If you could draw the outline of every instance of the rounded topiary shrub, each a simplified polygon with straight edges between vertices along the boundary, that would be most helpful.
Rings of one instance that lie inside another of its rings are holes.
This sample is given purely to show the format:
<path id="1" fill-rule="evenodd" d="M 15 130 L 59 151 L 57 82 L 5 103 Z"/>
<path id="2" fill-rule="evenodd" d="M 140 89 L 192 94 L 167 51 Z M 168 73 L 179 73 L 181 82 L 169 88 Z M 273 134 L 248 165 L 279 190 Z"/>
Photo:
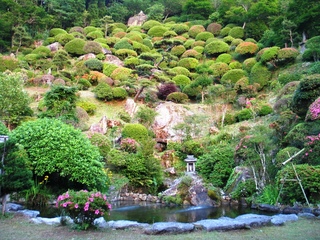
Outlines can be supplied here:
<path id="1" fill-rule="evenodd" d="M 176 24 L 172 25 L 170 29 L 174 31 L 175 32 L 180 35 L 189 31 L 189 26 L 185 24 L 181 23 L 182 24 Z"/>
<path id="2" fill-rule="evenodd" d="M 112 90 L 113 94 L 113 98 L 118 100 L 122 100 L 127 98 L 128 94 L 126 90 L 124 88 L 120 87 L 114 87 Z"/>
<path id="3" fill-rule="evenodd" d="M 100 44 L 100 43 L 93 41 L 89 41 L 84 45 L 84 49 L 83 47 L 85 53 L 92 53 L 98 55 L 96 54 L 102 53 L 102 48 Z"/>
<path id="4" fill-rule="evenodd" d="M 31 52 L 32 54 L 36 54 L 44 58 L 46 58 L 50 56 L 51 54 L 51 52 L 49 48 L 44 46 L 40 46 L 38 47 Z"/>
<path id="5" fill-rule="evenodd" d="M 230 70 L 230 68 L 228 64 L 221 62 L 217 63 L 213 63 L 210 67 L 210 70 L 211 68 L 213 72 L 213 76 L 216 78 L 221 78 L 226 72 Z"/>
<path id="6" fill-rule="evenodd" d="M 229 45 L 226 43 L 220 40 L 216 40 L 218 41 L 214 41 L 206 45 L 204 49 L 204 53 L 205 53 L 212 56 L 216 56 L 222 53 L 227 53 L 229 50 Z"/>
<path id="7" fill-rule="evenodd" d="M 191 82 L 190 78 L 184 75 L 177 75 L 172 79 L 175 83 L 175 84 L 183 89 L 186 85 L 190 84 Z"/>
<path id="8" fill-rule="evenodd" d="M 155 20 L 149 20 L 145 22 L 144 22 L 142 26 L 142 30 L 143 28 L 146 32 L 147 31 L 153 27 L 156 26 L 158 26 L 163 25 L 161 23 Z"/>
<path id="9" fill-rule="evenodd" d="M 232 86 L 240 79 L 246 76 L 247 76 L 247 74 L 244 70 L 240 69 L 234 69 L 230 70 L 222 76 L 221 81 L 222 84 L 225 85 L 231 84 Z"/>
<path id="10" fill-rule="evenodd" d="M 192 44 L 196 41 L 193 39 L 188 39 L 188 40 L 183 43 L 185 44 L 183 44 L 186 49 L 187 49 L 191 48 Z"/>
<path id="11" fill-rule="evenodd" d="M 186 85 L 183 89 L 182 92 L 188 95 L 189 98 L 195 98 L 199 95 L 201 94 L 201 87 L 199 86 L 200 87 L 195 87 L 190 84 Z"/>
<path id="12" fill-rule="evenodd" d="M 169 94 L 166 99 L 167 101 L 171 101 L 177 103 L 184 103 L 188 101 L 189 99 L 187 94 L 180 92 L 174 92 L 170 94 Z"/>
<path id="13" fill-rule="evenodd" d="M 302 75 L 298 73 L 283 73 L 278 76 L 278 82 L 282 85 L 284 86 L 285 85 L 290 82 L 299 81 L 300 81 Z"/>
<path id="14" fill-rule="evenodd" d="M 193 49 L 199 53 L 202 54 L 204 50 L 204 47 L 202 46 L 195 46 Z"/>
<path id="15" fill-rule="evenodd" d="M 104 33 L 100 30 L 95 30 L 97 31 L 93 31 L 89 33 L 86 35 L 87 39 L 89 39 L 93 40 L 98 38 L 102 38 L 104 37 Z"/>
<path id="16" fill-rule="evenodd" d="M 87 35 L 89 33 L 97 30 L 97 28 L 93 26 L 88 26 L 83 29 L 85 35 L 86 34 Z"/>
<path id="17" fill-rule="evenodd" d="M 79 56 L 85 54 L 84 47 L 86 43 L 86 41 L 82 39 L 75 38 L 66 44 L 64 48 L 66 52 L 72 55 Z"/>
<path id="18" fill-rule="evenodd" d="M 178 89 L 176 85 L 172 83 L 164 83 L 166 84 L 162 84 L 158 89 L 157 96 L 160 100 L 166 100 L 167 96 L 172 93 L 174 92 L 178 92 Z"/>
<path id="19" fill-rule="evenodd" d="M 253 113 L 250 109 L 244 108 L 246 109 L 243 109 L 239 111 L 235 114 L 235 119 L 236 117 L 237 122 L 239 122 L 251 119 L 254 117 Z"/>
<path id="20" fill-rule="evenodd" d="M 67 31 L 63 30 L 65 29 L 57 28 L 52 28 L 49 32 L 49 36 L 52 37 L 53 37 L 59 34 L 67 34 Z"/>
<path id="21" fill-rule="evenodd" d="M 268 69 L 267 67 L 260 63 L 256 63 L 252 68 L 250 74 L 250 83 L 252 84 L 256 83 L 260 85 L 259 90 L 261 89 L 268 84 L 270 79 L 271 79 L 272 74 Z"/>
<path id="22" fill-rule="evenodd" d="M 241 27 L 234 27 L 229 31 L 228 35 L 234 38 L 243 38 L 244 36 L 244 29 Z"/>
<path id="23" fill-rule="evenodd" d="M 112 89 L 107 83 L 101 82 L 93 89 L 93 91 L 97 98 L 105 101 L 109 101 L 113 99 L 113 93 Z"/>
<path id="24" fill-rule="evenodd" d="M 112 72 L 110 76 L 113 80 L 117 80 L 122 81 L 127 80 L 130 76 L 132 72 L 132 70 L 128 68 L 123 67 L 119 67 L 117 68 Z"/>
<path id="25" fill-rule="evenodd" d="M 146 127 L 144 125 L 136 123 L 129 123 L 125 124 L 121 134 L 122 134 L 122 138 L 130 138 L 134 139 L 139 142 L 140 142 L 148 138 L 148 131 Z"/>
<path id="26" fill-rule="evenodd" d="M 230 36 L 227 36 L 223 38 L 223 41 L 229 44 L 231 44 L 234 39 L 234 38 Z"/>
<path id="27" fill-rule="evenodd" d="M 236 47 L 235 52 L 241 54 L 241 55 L 245 55 L 249 54 L 251 55 L 255 54 L 258 50 L 259 48 L 257 44 L 250 42 L 242 42 Z"/>
<path id="28" fill-rule="evenodd" d="M 187 68 L 178 66 L 176 67 L 175 67 L 169 70 L 169 73 L 173 75 L 177 75 L 182 74 L 180 75 L 190 76 L 190 72 Z"/>
<path id="29" fill-rule="evenodd" d="M 178 63 L 178 66 L 187 68 L 188 70 L 192 70 L 196 68 L 198 66 L 199 62 L 197 59 L 193 58 L 185 58 L 181 59 Z"/>
<path id="30" fill-rule="evenodd" d="M 252 57 L 254 58 L 249 58 L 244 61 L 242 65 L 244 70 L 248 72 L 249 73 L 250 73 L 253 66 L 257 63 L 256 58 Z"/>
<path id="31" fill-rule="evenodd" d="M 133 50 L 133 47 L 130 40 L 125 38 L 126 39 L 122 39 L 114 44 L 114 48 L 117 50 L 122 49 L 128 49 Z"/>
<path id="32" fill-rule="evenodd" d="M 269 104 L 263 104 L 259 106 L 258 109 L 258 116 L 265 116 L 272 113 L 273 111 L 272 105 L 271 107 Z"/>
<path id="33" fill-rule="evenodd" d="M 196 41 L 192 43 L 191 48 L 193 48 L 197 46 L 203 46 L 203 48 L 206 44 L 206 42 L 204 41 L 198 40 L 200 41 Z"/>
<path id="34" fill-rule="evenodd" d="M 212 33 L 216 36 L 219 35 L 222 28 L 222 25 L 218 23 L 215 22 L 210 24 L 207 26 L 207 31 Z"/>
<path id="35" fill-rule="evenodd" d="M 179 57 L 180 56 L 186 51 L 186 48 L 182 45 L 176 45 L 178 46 L 174 46 L 171 50 L 171 54 L 172 54 Z"/>
<path id="36" fill-rule="evenodd" d="M 193 38 L 197 38 L 196 37 L 199 33 L 204 32 L 206 31 L 203 25 L 193 25 L 195 26 L 191 26 L 188 32 L 189 36 Z"/>
<path id="37" fill-rule="evenodd" d="M 111 144 L 111 143 L 107 136 L 104 135 L 100 133 L 94 133 L 94 134 L 89 136 L 89 139 L 92 144 L 93 145 L 97 146 L 101 155 L 103 158 L 107 158 L 107 157 L 112 145 Z"/>
<path id="38" fill-rule="evenodd" d="M 196 35 L 195 40 L 198 41 L 200 40 L 205 41 L 210 38 L 214 37 L 214 35 L 210 32 L 204 31 L 206 32 L 201 32 Z"/>
<path id="39" fill-rule="evenodd" d="M 165 38 L 172 38 L 177 36 L 177 33 L 171 30 L 167 31 L 163 34 L 164 39 Z"/>
<path id="40" fill-rule="evenodd" d="M 228 35 L 231 29 L 230 27 L 225 27 L 220 30 L 220 34 L 218 34 L 222 37 L 224 37 Z"/>
<path id="41" fill-rule="evenodd" d="M 165 32 L 167 32 L 168 29 L 166 27 L 162 26 L 156 26 L 152 27 L 152 28 L 148 30 L 147 34 L 152 37 L 161 37 L 163 36 Z"/>
<path id="42" fill-rule="evenodd" d="M 299 51 L 297 49 L 293 48 L 283 48 L 278 51 L 278 57 L 277 55 L 278 61 L 278 63 L 285 64 L 289 63 L 294 62 L 298 55 L 299 55 Z"/>
<path id="43" fill-rule="evenodd" d="M 137 57 L 138 55 L 136 51 L 129 49 L 120 49 L 116 51 L 115 50 L 115 55 L 121 59 L 122 60 L 123 60 L 128 57 Z"/>
<path id="44" fill-rule="evenodd" d="M 199 59 L 202 57 L 202 54 L 197 51 L 193 49 L 188 49 L 190 50 L 186 50 L 182 55 L 181 58 L 187 58 L 189 57 Z"/>
<path id="45" fill-rule="evenodd" d="M 89 101 L 83 100 L 81 100 L 79 101 L 75 104 L 85 110 L 88 114 L 92 116 L 95 112 L 97 108 L 96 104 L 93 103 Z"/>
<path id="46" fill-rule="evenodd" d="M 230 69 L 242 69 L 242 63 L 241 63 L 238 61 L 234 61 L 229 64 Z"/>
<path id="47" fill-rule="evenodd" d="M 58 42 L 63 46 L 67 43 L 74 39 L 75 37 L 71 34 L 70 34 L 63 33 L 59 34 L 54 37 L 56 39 L 54 40 Z"/>
<path id="48" fill-rule="evenodd" d="M 278 54 L 278 51 L 281 49 L 278 47 L 273 47 L 269 48 L 263 49 L 263 51 L 261 55 L 260 60 L 263 63 L 265 63 L 276 59 Z"/>
<path id="49" fill-rule="evenodd" d="M 245 42 L 243 40 L 239 38 L 234 38 L 236 39 L 233 39 L 230 45 L 230 46 L 234 48 L 235 47 L 237 47 L 240 43 Z"/>
<path id="50" fill-rule="evenodd" d="M 104 63 L 103 66 L 103 72 L 106 76 L 110 77 L 113 71 L 118 68 L 118 66 L 111 63 Z"/>
<path id="51" fill-rule="evenodd" d="M 147 46 L 141 43 L 134 41 L 133 40 L 132 45 L 134 50 L 139 54 L 143 53 L 144 52 L 149 52 L 150 50 L 151 49 Z"/>
<path id="52" fill-rule="evenodd" d="M 89 59 L 84 62 L 84 65 L 91 70 L 96 71 L 94 70 L 98 71 L 102 71 L 103 67 L 103 63 L 99 60 L 95 58 L 91 58 L 93 59 Z"/>
<path id="53" fill-rule="evenodd" d="M 77 26 L 70 28 L 69 33 L 74 33 L 75 32 L 83 34 L 85 34 L 84 31 L 83 27 Z"/>
<path id="54" fill-rule="evenodd" d="M 222 62 L 228 64 L 232 61 L 232 57 L 233 58 L 231 54 L 223 53 L 224 54 L 220 54 L 217 58 L 216 60 L 217 64 L 218 62 Z"/>

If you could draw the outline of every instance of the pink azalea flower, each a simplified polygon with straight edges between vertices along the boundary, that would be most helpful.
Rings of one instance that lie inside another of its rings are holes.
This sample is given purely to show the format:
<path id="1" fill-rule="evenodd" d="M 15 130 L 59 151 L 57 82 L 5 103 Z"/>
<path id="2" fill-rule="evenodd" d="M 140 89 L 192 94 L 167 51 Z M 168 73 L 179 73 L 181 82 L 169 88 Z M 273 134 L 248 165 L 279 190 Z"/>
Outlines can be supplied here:
<path id="1" fill-rule="evenodd" d="M 74 208 L 75 207 L 77 209 L 79 207 L 78 204 L 75 204 Z"/>
<path id="2" fill-rule="evenodd" d="M 99 209 L 95 210 L 95 214 L 98 215 L 99 214 L 99 210 L 97 210 Z"/>

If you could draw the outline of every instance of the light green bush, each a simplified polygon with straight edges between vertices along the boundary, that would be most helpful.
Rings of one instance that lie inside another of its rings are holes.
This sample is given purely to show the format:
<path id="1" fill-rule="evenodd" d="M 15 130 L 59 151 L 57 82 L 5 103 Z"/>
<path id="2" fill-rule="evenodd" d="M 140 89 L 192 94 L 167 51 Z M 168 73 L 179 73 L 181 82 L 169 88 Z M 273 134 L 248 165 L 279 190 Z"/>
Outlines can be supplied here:
<path id="1" fill-rule="evenodd" d="M 244 70 L 240 69 L 233 69 L 231 70 L 230 70 L 222 76 L 221 81 L 221 82 L 223 85 L 230 84 L 233 86 L 238 80 L 246 76 L 247 74 Z"/>
<path id="2" fill-rule="evenodd" d="M 172 25 L 170 29 L 176 32 L 176 33 L 180 35 L 189 31 L 189 26 L 185 24 L 181 23 L 182 24 L 176 24 Z"/>
<path id="3" fill-rule="evenodd" d="M 152 37 L 161 37 L 163 36 L 165 32 L 167 32 L 168 29 L 165 27 L 161 25 L 159 26 L 155 26 L 149 29 L 148 31 L 148 35 Z"/>
<path id="4" fill-rule="evenodd" d="M 36 54 L 42 57 L 42 58 L 46 58 L 50 56 L 51 54 L 51 53 L 50 49 L 44 46 L 40 46 L 38 47 L 31 52 L 32 54 Z"/>
<path id="5" fill-rule="evenodd" d="M 218 62 L 222 62 L 228 64 L 231 62 L 232 58 L 233 58 L 231 54 L 223 53 L 224 54 L 220 54 L 217 58 L 216 60 L 217 64 Z"/>
<path id="6" fill-rule="evenodd" d="M 128 123 L 126 124 L 125 124 L 122 130 L 122 137 L 125 138 L 132 138 L 139 142 L 140 142 L 148 138 L 148 131 L 146 127 L 144 125 L 136 123 Z"/>
<path id="7" fill-rule="evenodd" d="M 49 32 L 49 36 L 52 37 L 53 37 L 59 34 L 67 34 L 67 33 L 64 29 L 58 28 L 52 28 Z"/>
<path id="8" fill-rule="evenodd" d="M 216 40 L 218 41 L 214 41 L 206 45 L 204 49 L 204 53 L 205 53 L 212 56 L 218 55 L 222 53 L 227 53 L 229 50 L 229 45 L 226 43 L 220 40 Z"/>
<path id="9" fill-rule="evenodd" d="M 171 50 L 171 54 L 172 54 L 179 57 L 180 56 L 186 51 L 186 48 L 182 45 L 176 45 L 178 46 L 174 46 Z"/>
<path id="10" fill-rule="evenodd" d="M 83 49 L 85 53 L 90 53 L 97 54 L 102 53 L 102 48 L 100 44 L 101 43 L 99 43 L 95 41 L 87 41 L 84 46 Z"/>
<path id="11" fill-rule="evenodd" d="M 268 68 L 260 63 L 256 63 L 252 68 L 249 77 L 251 85 L 252 84 L 256 83 L 259 84 L 259 90 L 261 89 L 268 84 L 272 74 L 268 69 Z"/>
<path id="12" fill-rule="evenodd" d="M 189 99 L 187 94 L 180 92 L 173 92 L 168 95 L 166 99 L 167 101 L 171 101 L 177 103 L 184 103 L 188 101 Z"/>
<path id="13" fill-rule="evenodd" d="M 182 89 L 187 85 L 191 83 L 191 82 L 190 78 L 184 75 L 176 75 L 172 80 L 174 81 L 176 85 L 181 87 Z"/>
<path id="14" fill-rule="evenodd" d="M 196 41 L 203 40 L 201 41 L 205 41 L 210 38 L 214 37 L 214 35 L 210 32 L 201 32 L 197 34 L 195 38 Z"/>
<path id="15" fill-rule="evenodd" d="M 132 70 L 128 68 L 123 67 L 119 67 L 117 68 L 111 73 L 110 77 L 114 80 L 124 81 L 128 79 L 129 79 L 130 76 L 132 72 Z"/>
<path id="16" fill-rule="evenodd" d="M 160 26 L 161 24 L 161 23 L 155 20 L 150 20 L 146 21 L 144 24 L 143 22 L 142 29 L 145 29 L 143 30 L 147 31 L 153 27 L 156 26 Z"/>
<path id="17" fill-rule="evenodd" d="M 71 34 L 64 33 L 60 33 L 60 34 L 55 35 L 55 41 L 59 42 L 63 47 L 66 43 L 67 43 L 74 39 L 75 37 Z"/>
<path id="18" fill-rule="evenodd" d="M 86 43 L 86 41 L 82 39 L 79 39 L 75 38 L 66 44 L 64 48 L 66 52 L 72 55 L 79 56 L 85 54 L 84 47 Z"/>
<path id="19" fill-rule="evenodd" d="M 113 94 L 113 98 L 118 100 L 122 100 L 127 98 L 128 94 L 126 90 L 124 88 L 120 87 L 114 87 L 112 90 Z"/>
<path id="20" fill-rule="evenodd" d="M 244 36 L 244 29 L 241 27 L 234 27 L 229 31 L 228 35 L 234 38 L 243 38 Z"/>
<path id="21" fill-rule="evenodd" d="M 200 25 L 193 25 L 193 27 L 192 25 L 188 31 L 189 36 L 193 38 L 196 38 L 197 35 L 202 32 L 205 32 L 205 30 L 204 26 Z"/>
<path id="22" fill-rule="evenodd" d="M 184 58 L 182 59 L 178 62 L 178 66 L 187 68 L 189 70 L 193 70 L 198 66 L 199 62 L 197 59 L 193 58 Z"/>
<path id="23" fill-rule="evenodd" d="M 101 82 L 93 89 L 93 91 L 98 99 L 100 99 L 104 101 L 109 101 L 113 99 L 113 93 L 112 89 L 107 83 Z"/>

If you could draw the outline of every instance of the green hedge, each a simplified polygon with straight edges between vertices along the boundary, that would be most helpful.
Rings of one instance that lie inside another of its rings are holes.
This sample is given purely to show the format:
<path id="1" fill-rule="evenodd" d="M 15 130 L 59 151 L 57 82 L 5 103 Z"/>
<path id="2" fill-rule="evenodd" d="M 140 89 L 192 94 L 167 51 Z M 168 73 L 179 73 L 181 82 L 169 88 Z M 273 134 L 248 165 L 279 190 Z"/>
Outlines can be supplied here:
<path id="1" fill-rule="evenodd" d="M 146 127 L 144 125 L 136 123 L 127 123 L 122 130 L 122 137 L 125 138 L 132 138 L 139 142 L 140 142 L 148 138 L 148 131 Z"/>

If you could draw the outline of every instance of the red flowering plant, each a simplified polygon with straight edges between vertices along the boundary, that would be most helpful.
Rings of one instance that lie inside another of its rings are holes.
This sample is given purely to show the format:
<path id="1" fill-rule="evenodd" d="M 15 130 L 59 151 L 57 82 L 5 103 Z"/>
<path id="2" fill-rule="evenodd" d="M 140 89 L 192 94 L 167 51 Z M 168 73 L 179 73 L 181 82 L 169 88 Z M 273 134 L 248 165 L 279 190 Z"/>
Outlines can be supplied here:
<path id="1" fill-rule="evenodd" d="M 135 140 L 131 138 L 124 138 L 126 139 L 122 139 L 120 143 L 120 149 L 127 152 L 132 153 L 136 153 L 139 146 L 139 143 Z"/>
<path id="2" fill-rule="evenodd" d="M 320 97 L 318 98 L 309 106 L 309 110 L 306 116 L 306 119 L 316 120 L 320 119 Z"/>
<path id="3" fill-rule="evenodd" d="M 82 230 L 86 230 L 90 227 L 94 227 L 94 220 L 102 216 L 111 210 L 111 205 L 107 200 L 106 196 L 100 192 L 94 192 L 96 191 L 89 192 L 86 190 L 76 191 L 70 190 L 63 194 L 58 197 L 56 203 L 56 207 L 72 218 L 75 224 Z"/>

